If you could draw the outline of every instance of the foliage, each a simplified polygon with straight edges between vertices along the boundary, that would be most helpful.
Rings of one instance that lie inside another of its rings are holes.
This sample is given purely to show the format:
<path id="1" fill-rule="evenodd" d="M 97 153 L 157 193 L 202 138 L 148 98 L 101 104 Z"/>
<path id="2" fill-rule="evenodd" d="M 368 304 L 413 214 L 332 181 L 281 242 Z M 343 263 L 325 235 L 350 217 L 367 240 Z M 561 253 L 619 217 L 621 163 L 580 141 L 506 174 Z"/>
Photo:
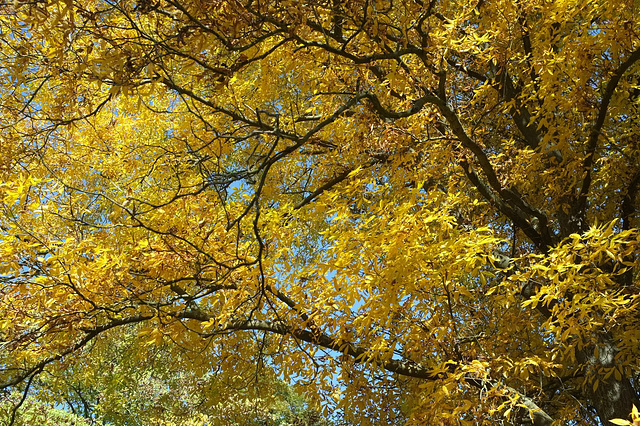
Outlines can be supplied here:
<path id="1" fill-rule="evenodd" d="M 322 0 L 261 2 L 253 0 L 47 0 L 0 5 L 0 256 L 0 388 L 18 391 L 37 376 L 39 397 L 68 382 L 99 390 L 113 416 L 123 415 L 122 399 L 139 385 L 151 388 L 160 399 L 165 385 L 174 401 L 161 405 L 176 416 L 203 397 L 241 408 L 243 399 L 272 406 L 282 376 L 325 412 L 339 411 L 356 424 L 593 424 L 627 416 L 638 401 L 640 233 L 638 229 L 640 53 L 637 13 L 631 0 L 402 0 Z M 105 381 L 81 363 L 91 347 L 95 365 L 112 366 Z M 201 388 L 211 379 L 220 394 L 212 396 Z M 153 401 L 141 401 L 134 409 L 147 414 Z"/>
<path id="2" fill-rule="evenodd" d="M 0 424 L 9 424 L 13 416 L 14 417 L 13 424 L 20 426 L 38 425 L 47 426 L 88 426 L 92 423 L 81 417 L 62 409 L 50 406 L 43 403 L 36 398 L 29 397 L 24 401 L 19 410 L 14 410 L 15 407 L 24 396 L 19 393 L 13 393 L 0 403 Z"/>
<path id="3" fill-rule="evenodd" d="M 290 425 L 325 426 L 330 424 L 290 387 L 285 384 L 266 366 L 256 367 L 248 380 L 242 380 L 239 374 L 232 383 L 223 383 L 213 369 L 194 364 L 188 348 L 177 348 L 172 345 L 147 345 L 138 341 L 135 326 L 129 329 L 113 331 L 103 334 L 84 349 L 79 357 L 65 363 L 64 369 L 39 376 L 30 386 L 39 392 L 23 403 L 30 408 L 16 412 L 20 414 L 16 424 L 35 424 L 40 421 L 33 420 L 33 412 L 39 413 L 55 425 L 66 424 L 63 419 L 99 425 L 182 425 L 227 425 L 286 426 Z M 6 424 L 12 408 L 18 406 L 21 395 L 14 395 L 9 404 L 5 404 L 6 412 L 0 418 L 0 424 Z"/>

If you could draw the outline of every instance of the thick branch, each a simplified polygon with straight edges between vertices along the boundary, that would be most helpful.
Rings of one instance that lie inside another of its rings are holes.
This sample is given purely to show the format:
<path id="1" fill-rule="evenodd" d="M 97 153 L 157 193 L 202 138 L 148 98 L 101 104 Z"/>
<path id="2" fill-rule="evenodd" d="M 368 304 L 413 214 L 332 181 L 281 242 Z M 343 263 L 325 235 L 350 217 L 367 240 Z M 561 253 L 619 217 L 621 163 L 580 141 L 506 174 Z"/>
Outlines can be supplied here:
<path id="1" fill-rule="evenodd" d="M 370 101 L 374 109 L 379 116 L 383 118 L 394 119 L 394 120 L 411 116 L 421 111 L 424 106 L 429 103 L 438 105 L 436 104 L 441 101 L 436 97 L 432 95 L 426 95 L 414 101 L 412 106 L 408 109 L 400 112 L 389 110 L 383 107 L 376 95 L 368 93 L 363 96 Z"/>
<path id="2" fill-rule="evenodd" d="M 583 165 L 586 174 L 581 187 L 575 210 L 579 216 L 580 221 L 578 230 L 582 230 L 587 225 L 585 220 L 587 199 L 592 181 L 593 168 L 598 141 L 600 135 L 608 113 L 608 108 L 612 97 L 624 73 L 635 63 L 640 59 L 640 48 L 638 48 L 620 65 L 611 78 L 606 87 L 599 108 L 597 117 L 589 136 L 587 143 L 587 150 Z"/>
<path id="3" fill-rule="evenodd" d="M 513 105 L 509 111 L 513 120 L 528 146 L 532 149 L 538 148 L 540 141 L 540 136 L 537 129 L 537 125 L 532 121 L 531 116 L 528 110 L 522 103 L 511 78 L 504 70 L 500 72 L 496 78 L 492 79 L 468 67 L 463 66 L 452 59 L 447 60 L 449 65 L 471 77 L 483 83 L 489 83 L 491 87 L 495 89 L 499 96 L 507 102 L 514 101 Z M 552 154 L 561 161 L 559 153 Z"/>
<path id="4" fill-rule="evenodd" d="M 627 230 L 631 228 L 631 220 L 636 211 L 635 207 L 637 194 L 640 184 L 640 171 L 637 171 L 633 177 L 627 189 L 627 192 L 624 197 L 622 202 L 621 209 L 621 213 L 623 224 L 623 229 Z"/>
<path id="5" fill-rule="evenodd" d="M 251 330 L 262 331 L 282 335 L 289 335 L 301 341 L 342 353 L 351 357 L 358 363 L 371 363 L 376 364 L 388 371 L 404 376 L 430 380 L 444 379 L 448 372 L 434 372 L 423 366 L 395 359 L 385 360 L 377 359 L 371 356 L 366 349 L 339 338 L 333 338 L 323 333 L 315 333 L 309 330 L 294 328 L 287 325 L 282 321 L 258 320 L 234 320 L 210 334 L 213 335 L 229 331 Z M 208 320 L 208 316 L 201 316 L 192 312 L 188 312 L 180 317 L 201 320 Z M 456 365 L 451 366 L 452 371 Z"/>
<path id="6" fill-rule="evenodd" d="M 435 373 L 429 369 L 421 365 L 393 359 L 388 360 L 378 359 L 369 355 L 367 350 L 343 339 L 333 338 L 323 333 L 290 327 L 282 321 L 256 320 L 234 320 L 210 334 L 213 335 L 230 331 L 253 330 L 262 331 L 282 335 L 289 335 L 299 340 L 345 354 L 353 358 L 356 363 L 372 363 L 378 365 L 388 371 L 404 376 L 427 380 L 435 380 L 444 379 L 456 369 L 457 365 L 453 363 L 448 364 L 448 371 Z M 514 394 L 519 398 L 520 402 L 528 408 L 536 426 L 547 426 L 552 424 L 553 419 L 536 404 L 532 399 L 510 387 L 506 387 L 509 392 Z M 477 388 L 498 387 L 505 387 L 501 384 L 488 380 L 471 378 L 466 378 L 467 383 Z M 199 313 L 185 313 L 182 317 L 204 321 L 209 318 Z"/>
<path id="7" fill-rule="evenodd" d="M 485 186 L 485 193 L 479 185 L 479 178 L 472 182 L 483 194 L 488 200 L 496 203 L 503 213 L 519 225 L 538 247 L 541 251 L 545 252 L 552 242 L 548 229 L 546 216 L 541 212 L 528 204 L 514 191 L 501 185 L 490 161 L 480 146 L 469 137 L 454 111 L 442 101 L 438 99 L 437 105 L 451 128 L 453 133 L 461 141 L 463 146 L 471 151 L 474 155 L 486 177 L 491 190 Z M 530 224 L 535 217 L 540 231 Z M 470 169 L 466 168 L 465 173 Z M 471 174 L 466 175 L 471 178 Z"/>
<path id="8" fill-rule="evenodd" d="M 319 187 L 297 204 L 294 206 L 294 210 L 297 210 L 310 203 L 311 202 L 324 192 L 330 189 L 347 178 L 352 171 L 352 169 L 348 169 L 343 172 L 335 176 L 335 177 Z"/>
<path id="9" fill-rule="evenodd" d="M 516 209 L 495 194 L 480 178 L 466 161 L 462 161 L 461 165 L 468 179 L 478 190 L 485 199 L 491 202 L 498 207 L 499 211 L 511 219 L 531 240 L 542 252 L 546 252 L 550 243 L 550 237 L 546 237 L 535 229 L 532 223 Z M 546 230 L 546 217 L 543 216 L 545 222 L 544 227 L 540 226 L 538 218 L 538 228 Z"/>
<path id="10" fill-rule="evenodd" d="M 427 104 L 435 104 L 448 123 L 453 133 L 461 142 L 463 146 L 471 151 L 487 179 L 488 186 L 483 183 L 475 173 L 467 173 L 470 169 L 467 165 L 463 165 L 465 172 L 472 182 L 487 200 L 495 203 L 501 211 L 520 226 L 542 252 L 546 252 L 552 241 L 548 228 L 546 215 L 528 204 L 514 191 L 502 186 L 489 159 L 483 150 L 466 132 L 456 113 L 439 97 L 429 94 L 414 101 L 412 106 L 406 110 L 398 112 L 384 108 L 377 97 L 373 94 L 368 93 L 362 96 L 369 100 L 377 114 L 383 118 L 398 119 L 416 114 Z M 537 222 L 537 229 L 530 223 Z"/>

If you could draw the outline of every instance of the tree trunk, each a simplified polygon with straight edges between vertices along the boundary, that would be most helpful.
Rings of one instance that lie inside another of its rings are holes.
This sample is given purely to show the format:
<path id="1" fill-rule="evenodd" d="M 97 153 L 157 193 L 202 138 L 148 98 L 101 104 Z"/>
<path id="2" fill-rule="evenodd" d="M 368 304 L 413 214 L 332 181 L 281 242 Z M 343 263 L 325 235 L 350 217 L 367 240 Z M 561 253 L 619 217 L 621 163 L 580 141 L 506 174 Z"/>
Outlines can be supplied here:
<path id="1" fill-rule="evenodd" d="M 614 373 L 606 380 L 600 379 L 595 390 L 592 382 L 588 384 L 585 393 L 590 403 L 595 409 L 602 424 L 607 425 L 611 419 L 618 418 L 627 419 L 634 405 L 639 406 L 638 397 L 628 378 L 623 377 L 622 380 L 616 380 Z M 603 375 L 597 371 L 602 368 L 611 368 L 616 366 L 615 355 L 618 351 L 611 336 L 605 335 L 598 346 L 598 353 L 596 358 L 593 345 L 576 353 L 578 361 L 587 367 L 587 374 L 594 372 L 596 377 Z"/>

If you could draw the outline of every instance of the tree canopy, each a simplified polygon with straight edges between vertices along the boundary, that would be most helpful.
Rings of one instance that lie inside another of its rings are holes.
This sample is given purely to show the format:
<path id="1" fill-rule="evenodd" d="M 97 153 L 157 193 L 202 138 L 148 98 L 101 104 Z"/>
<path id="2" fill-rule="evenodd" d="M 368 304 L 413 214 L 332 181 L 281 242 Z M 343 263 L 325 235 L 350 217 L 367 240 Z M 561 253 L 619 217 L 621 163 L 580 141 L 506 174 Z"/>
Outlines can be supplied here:
<path id="1" fill-rule="evenodd" d="M 60 396 L 95 379 L 96 370 L 117 364 L 131 376 L 103 387 L 106 398 L 136 387 L 135 374 L 156 351 L 163 353 L 156 372 L 179 365 L 185 375 L 171 375 L 163 385 L 181 403 L 234 404 L 251 387 L 253 398 L 270 398 L 285 379 L 316 407 L 358 424 L 562 424 L 595 425 L 628 418 L 640 391 L 640 222 L 637 196 L 640 179 L 640 13 L 632 0 L 276 0 L 18 0 L 0 4 L 0 387 L 8 396 L 20 392 L 64 404 Z M 89 355 L 96 368 L 83 368 Z"/>

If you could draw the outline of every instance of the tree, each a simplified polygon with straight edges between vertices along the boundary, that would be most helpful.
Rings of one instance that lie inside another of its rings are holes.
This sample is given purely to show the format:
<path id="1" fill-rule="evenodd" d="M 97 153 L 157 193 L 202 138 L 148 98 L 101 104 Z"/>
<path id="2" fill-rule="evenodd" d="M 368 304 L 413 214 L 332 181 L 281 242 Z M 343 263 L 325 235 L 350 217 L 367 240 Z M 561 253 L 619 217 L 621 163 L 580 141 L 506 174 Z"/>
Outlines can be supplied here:
<path id="1" fill-rule="evenodd" d="M 633 1 L 454 0 L 350 1 L 160 0 L 156 1 L 66 0 L 5 3 L 0 20 L 0 135 L 2 184 L 0 337 L 2 344 L 1 388 L 20 389 L 35 375 L 62 370 L 93 342 L 134 327 L 141 345 L 175 345 L 192 353 L 191 368 L 213 374 L 225 384 L 235 377 L 250 378 L 257 365 L 270 365 L 327 410 L 338 408 L 357 424 L 474 424 L 478 421 L 514 424 L 606 424 L 609 419 L 626 418 L 638 402 L 640 233 L 638 229 L 640 41 Z"/>
<path id="2" fill-rule="evenodd" d="M 240 381 L 236 376 L 231 383 L 223 383 L 210 367 L 186 348 L 170 344 L 155 345 L 142 343 L 134 325 L 127 329 L 112 330 L 83 348 L 82 355 L 67 362 L 63 371 L 50 371 L 31 384 L 39 403 L 46 402 L 96 425 L 144 425 L 181 426 L 194 425 L 315 426 L 326 426 L 330 424 L 302 398 L 274 374 L 273 370 L 263 365 L 256 367 Z"/>
<path id="3" fill-rule="evenodd" d="M 35 398 L 27 397 L 21 405 L 20 402 L 24 394 L 16 393 L 11 395 L 0 403 L 0 419 L 3 424 L 13 424 L 21 426 L 26 426 L 36 424 L 47 426 L 90 426 L 90 423 L 83 418 L 67 411 L 53 407 L 47 405 Z M 15 406 L 20 409 L 14 410 Z"/>

